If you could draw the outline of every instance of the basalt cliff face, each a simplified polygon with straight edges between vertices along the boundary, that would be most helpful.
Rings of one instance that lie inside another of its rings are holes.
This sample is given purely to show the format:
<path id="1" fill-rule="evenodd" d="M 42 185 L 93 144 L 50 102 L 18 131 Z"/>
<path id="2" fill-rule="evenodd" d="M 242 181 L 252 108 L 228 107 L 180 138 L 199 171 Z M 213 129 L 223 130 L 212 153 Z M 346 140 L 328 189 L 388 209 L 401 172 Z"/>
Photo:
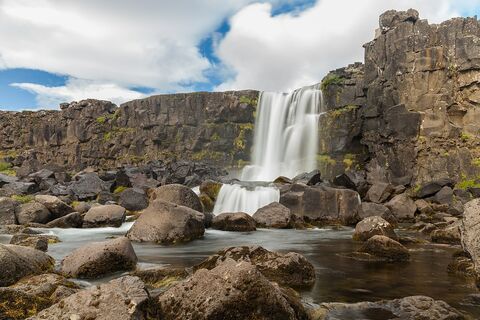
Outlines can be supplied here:
<path id="1" fill-rule="evenodd" d="M 480 22 L 475 18 L 456 18 L 437 25 L 421 20 L 414 9 L 405 12 L 389 11 L 382 15 L 375 39 L 365 45 L 365 63 L 356 63 L 329 73 L 322 81 L 325 113 L 319 119 L 319 146 L 318 163 L 324 177 L 331 178 L 347 170 L 363 172 L 369 181 L 382 181 L 413 186 L 429 181 L 446 177 L 467 183 L 476 179 L 480 172 Z M 16 112 L 0 112 L 0 151 L 5 158 L 14 159 L 14 165 L 21 166 L 26 160 L 44 163 L 55 163 L 76 169 L 88 166 L 110 167 L 122 164 L 142 163 L 155 159 L 173 158 L 208 162 L 221 166 L 240 166 L 249 159 L 258 92 L 253 91 L 218 93 L 200 93 L 161 95 L 126 103 L 119 107 L 105 101 L 89 100 L 62 105 L 62 111 Z"/>

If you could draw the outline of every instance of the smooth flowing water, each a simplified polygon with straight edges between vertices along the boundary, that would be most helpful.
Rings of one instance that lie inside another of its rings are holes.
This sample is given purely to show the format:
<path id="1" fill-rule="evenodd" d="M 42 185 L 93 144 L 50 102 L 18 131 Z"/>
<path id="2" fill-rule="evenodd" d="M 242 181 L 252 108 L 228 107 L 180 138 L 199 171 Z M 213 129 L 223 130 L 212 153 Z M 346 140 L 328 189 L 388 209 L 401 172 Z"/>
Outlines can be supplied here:
<path id="1" fill-rule="evenodd" d="M 321 92 L 318 86 L 303 87 L 290 93 L 262 92 L 259 97 L 257 118 L 254 129 L 254 141 L 250 165 L 244 167 L 240 176 L 241 181 L 272 181 L 280 176 L 293 177 L 300 173 L 311 171 L 316 168 L 318 121 L 322 98 Z M 224 185 L 221 189 L 214 208 L 214 214 L 225 212 L 244 212 L 252 214 L 259 208 L 279 199 L 279 192 L 276 188 L 263 186 L 251 189 L 246 188 L 240 185 Z"/>
<path id="2" fill-rule="evenodd" d="M 451 255 L 457 249 L 447 246 L 430 244 L 409 246 L 412 261 L 401 263 L 376 263 L 351 260 L 343 255 L 358 249 L 361 244 L 351 241 L 352 229 L 344 228 L 339 230 L 329 229 L 294 230 L 260 229 L 254 232 L 226 232 L 207 229 L 203 238 L 185 244 L 170 246 L 162 246 L 150 243 L 133 243 L 141 267 L 168 265 L 190 267 L 200 262 L 208 256 L 226 247 L 242 245 L 259 245 L 271 250 L 283 252 L 294 251 L 305 255 L 315 267 L 317 279 L 314 286 L 301 292 L 303 300 L 308 304 L 318 304 L 322 302 L 353 302 L 400 298 L 411 295 L 424 295 L 443 300 L 460 310 L 468 313 L 476 319 L 480 319 L 480 306 L 469 301 L 468 296 L 478 292 L 472 282 L 447 274 L 447 266 L 451 261 Z M 103 241 L 109 237 L 124 235 L 133 223 L 126 223 L 120 228 L 78 229 L 43 229 L 46 233 L 58 235 L 63 242 L 49 245 L 49 254 L 59 261 L 73 250 L 92 241 Z M 8 242 L 10 236 L 1 236 L 0 242 Z M 93 282 L 105 281 L 109 279 L 100 279 Z"/>

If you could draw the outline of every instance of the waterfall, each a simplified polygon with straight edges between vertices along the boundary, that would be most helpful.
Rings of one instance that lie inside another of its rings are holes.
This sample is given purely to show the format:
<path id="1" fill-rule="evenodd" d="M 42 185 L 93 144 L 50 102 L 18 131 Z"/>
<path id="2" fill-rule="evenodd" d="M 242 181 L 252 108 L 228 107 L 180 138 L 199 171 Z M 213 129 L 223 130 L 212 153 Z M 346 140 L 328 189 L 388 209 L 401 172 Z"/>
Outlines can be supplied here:
<path id="1" fill-rule="evenodd" d="M 241 181 L 272 181 L 281 175 L 292 178 L 298 174 L 316 169 L 318 121 L 322 97 L 321 92 L 318 86 L 311 86 L 299 89 L 289 93 L 264 92 L 260 94 L 257 110 L 257 117 L 254 129 L 254 140 L 251 165 L 245 166 L 240 176 Z M 252 214 L 259 208 L 279 199 L 279 192 L 274 186 L 259 186 L 252 188 L 247 188 L 241 185 L 231 185 L 225 184 L 221 189 L 215 205 L 214 214 L 225 212 L 244 212 Z"/>

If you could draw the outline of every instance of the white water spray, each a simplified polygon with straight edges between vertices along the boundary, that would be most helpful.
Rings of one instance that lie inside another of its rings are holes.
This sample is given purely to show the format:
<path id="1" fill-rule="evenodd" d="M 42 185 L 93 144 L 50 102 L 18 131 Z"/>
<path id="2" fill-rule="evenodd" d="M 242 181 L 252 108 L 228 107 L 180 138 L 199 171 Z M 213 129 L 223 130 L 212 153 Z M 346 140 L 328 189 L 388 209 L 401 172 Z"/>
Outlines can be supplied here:
<path id="1" fill-rule="evenodd" d="M 284 93 L 262 92 L 259 98 L 257 118 L 255 125 L 254 141 L 252 157 L 252 164 L 247 166 L 241 171 L 241 181 L 272 181 L 281 175 L 292 178 L 298 174 L 316 169 L 316 164 L 318 121 L 322 96 L 318 86 L 300 88 L 291 93 Z M 248 189 L 239 185 L 224 185 L 221 189 L 214 208 L 214 214 L 225 212 L 244 212 L 252 214 L 259 208 L 275 201 L 279 201 L 279 191 L 273 187 L 258 186 Z"/>

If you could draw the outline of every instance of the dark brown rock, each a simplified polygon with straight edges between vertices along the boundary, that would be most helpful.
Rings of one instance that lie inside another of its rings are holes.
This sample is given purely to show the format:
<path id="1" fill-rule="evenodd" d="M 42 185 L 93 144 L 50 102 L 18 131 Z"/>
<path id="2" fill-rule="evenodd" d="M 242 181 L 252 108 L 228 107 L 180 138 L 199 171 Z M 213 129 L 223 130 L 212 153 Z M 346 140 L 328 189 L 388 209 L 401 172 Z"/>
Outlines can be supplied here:
<path id="1" fill-rule="evenodd" d="M 119 205 L 130 211 L 139 211 L 144 209 L 148 207 L 148 198 L 144 190 L 137 188 L 129 188 L 120 193 L 119 198 Z"/>
<path id="2" fill-rule="evenodd" d="M 222 213 L 214 217 L 212 221 L 212 228 L 225 231 L 237 231 L 241 232 L 256 231 L 256 226 L 255 228 L 256 222 L 249 214 L 241 212 L 237 212 L 235 213 Z"/>
<path id="3" fill-rule="evenodd" d="M 374 216 L 379 216 L 386 220 L 387 221 L 394 227 L 396 226 L 398 221 L 388 208 L 384 205 L 371 202 L 362 202 L 361 206 L 362 210 L 361 211 L 360 218 L 364 218 Z"/>
<path id="4" fill-rule="evenodd" d="M 387 183 L 378 182 L 378 183 L 373 184 L 368 191 L 366 195 L 366 199 L 371 202 L 378 203 L 382 203 L 387 201 L 389 197 L 393 194 L 394 190 L 394 188 L 391 184 Z"/>
<path id="5" fill-rule="evenodd" d="M 160 288 L 164 289 L 169 287 L 186 278 L 189 274 L 185 268 L 167 267 L 157 267 L 159 268 L 154 268 L 142 270 L 136 270 L 131 272 L 130 275 L 138 277 L 145 283 L 148 287 L 156 289 Z"/>
<path id="6" fill-rule="evenodd" d="M 83 224 L 83 217 L 80 213 L 76 212 L 72 212 L 72 213 L 66 215 L 49 222 L 46 226 L 49 228 L 81 228 Z"/>
<path id="7" fill-rule="evenodd" d="M 24 246 L 33 248 L 44 252 L 48 251 L 48 238 L 36 235 L 20 234 L 16 234 L 10 239 L 10 244 Z"/>
<path id="8" fill-rule="evenodd" d="M 403 245 L 396 241 L 388 237 L 380 235 L 375 235 L 367 240 L 359 250 L 359 252 L 368 254 L 380 259 L 390 261 L 405 261 L 409 260 L 410 256 L 408 250 Z"/>
<path id="9" fill-rule="evenodd" d="M 452 224 L 442 229 L 434 230 L 431 234 L 431 238 L 432 242 L 448 244 L 455 244 L 460 245 L 461 243 L 461 236 L 460 229 L 461 221 Z"/>

